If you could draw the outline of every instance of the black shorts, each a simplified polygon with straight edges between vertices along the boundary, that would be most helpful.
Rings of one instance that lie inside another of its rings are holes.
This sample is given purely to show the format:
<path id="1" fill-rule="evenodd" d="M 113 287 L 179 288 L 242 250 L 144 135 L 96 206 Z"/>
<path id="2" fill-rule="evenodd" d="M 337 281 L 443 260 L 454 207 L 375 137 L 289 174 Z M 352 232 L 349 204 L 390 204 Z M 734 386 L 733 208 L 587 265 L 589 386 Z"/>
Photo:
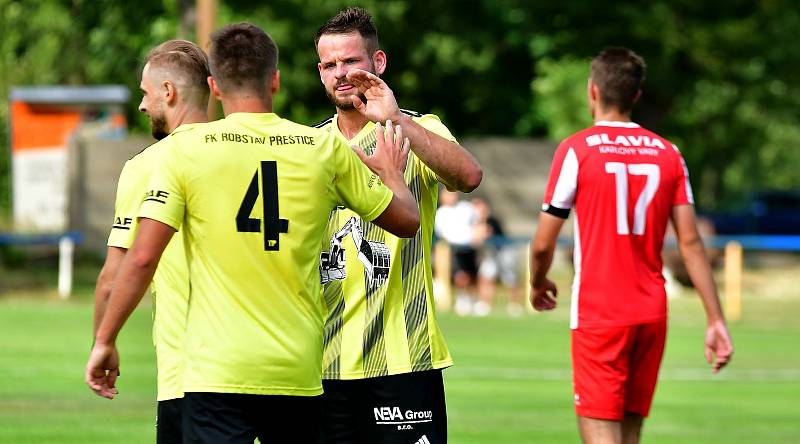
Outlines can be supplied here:
<path id="1" fill-rule="evenodd" d="M 184 443 L 221 444 L 252 444 L 257 437 L 264 444 L 278 443 L 318 444 L 320 435 L 320 397 L 285 396 L 215 393 L 185 393 L 183 427 L 184 433 Z"/>
<path id="2" fill-rule="evenodd" d="M 159 402 L 158 401 L 156 423 L 156 432 L 157 444 L 182 444 L 183 440 L 182 425 L 183 398 L 178 398 Z"/>
<path id="3" fill-rule="evenodd" d="M 445 444 L 447 440 L 447 420 L 442 370 L 431 370 L 397 375 L 353 380 L 323 380 L 324 393 L 322 397 L 323 413 L 323 444 Z"/>
<path id="4" fill-rule="evenodd" d="M 473 246 L 451 245 L 452 257 L 452 271 L 454 275 L 457 272 L 463 272 L 473 278 L 477 276 L 478 269 L 477 260 L 477 251 Z"/>

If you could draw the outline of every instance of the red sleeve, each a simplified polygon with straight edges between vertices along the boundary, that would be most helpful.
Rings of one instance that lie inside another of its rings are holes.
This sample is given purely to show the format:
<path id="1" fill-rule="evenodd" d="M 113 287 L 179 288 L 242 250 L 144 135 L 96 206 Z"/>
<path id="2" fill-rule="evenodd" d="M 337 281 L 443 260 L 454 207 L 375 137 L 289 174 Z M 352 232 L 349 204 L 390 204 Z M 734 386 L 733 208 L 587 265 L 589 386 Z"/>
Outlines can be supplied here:
<path id="1" fill-rule="evenodd" d="M 673 206 L 689 204 L 694 204 L 693 194 L 689 178 L 688 170 L 684 159 L 676 146 L 672 145 L 676 153 L 678 162 L 679 162 L 676 181 L 675 194 L 673 198 Z"/>

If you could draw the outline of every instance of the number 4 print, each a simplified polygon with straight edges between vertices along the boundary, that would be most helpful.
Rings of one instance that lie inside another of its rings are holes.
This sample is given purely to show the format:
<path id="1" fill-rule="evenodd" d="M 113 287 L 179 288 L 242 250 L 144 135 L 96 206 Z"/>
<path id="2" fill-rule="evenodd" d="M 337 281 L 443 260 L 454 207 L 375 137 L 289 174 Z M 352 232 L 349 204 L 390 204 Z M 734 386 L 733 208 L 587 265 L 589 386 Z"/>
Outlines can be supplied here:
<path id="1" fill-rule="evenodd" d="M 263 207 L 264 227 L 264 251 L 279 251 L 279 234 L 288 232 L 288 220 L 279 218 L 277 174 L 277 165 L 275 161 L 261 161 L 261 190 Z M 240 206 L 236 218 L 237 232 L 261 232 L 261 220 L 252 218 L 250 216 L 259 195 L 258 170 L 256 170 Z"/>
<path id="2" fill-rule="evenodd" d="M 630 234 L 628 218 L 628 175 L 646 176 L 646 183 L 635 204 L 633 222 L 633 235 L 643 235 L 645 230 L 647 208 L 654 197 L 660 181 L 660 170 L 657 164 L 627 164 L 619 162 L 606 162 L 604 171 L 615 175 L 617 231 L 621 236 Z"/>

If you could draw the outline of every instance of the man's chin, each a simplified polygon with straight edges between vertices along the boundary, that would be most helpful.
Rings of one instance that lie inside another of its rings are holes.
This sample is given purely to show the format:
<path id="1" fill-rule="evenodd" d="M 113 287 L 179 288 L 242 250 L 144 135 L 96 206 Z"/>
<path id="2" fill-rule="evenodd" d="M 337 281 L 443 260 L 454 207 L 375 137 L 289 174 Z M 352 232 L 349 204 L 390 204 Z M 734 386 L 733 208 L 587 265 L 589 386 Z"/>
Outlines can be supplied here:
<path id="1" fill-rule="evenodd" d="M 332 104 L 338 109 L 342 111 L 350 111 L 356 109 L 352 102 L 353 98 L 357 95 L 352 94 L 342 97 L 333 95 L 329 93 L 328 97 Z M 361 98 L 362 102 L 366 103 L 366 98 L 362 94 Z"/>
<path id="2" fill-rule="evenodd" d="M 348 111 L 355 110 L 355 106 L 353 105 L 352 101 L 341 101 L 333 103 L 337 109 L 344 111 Z"/>

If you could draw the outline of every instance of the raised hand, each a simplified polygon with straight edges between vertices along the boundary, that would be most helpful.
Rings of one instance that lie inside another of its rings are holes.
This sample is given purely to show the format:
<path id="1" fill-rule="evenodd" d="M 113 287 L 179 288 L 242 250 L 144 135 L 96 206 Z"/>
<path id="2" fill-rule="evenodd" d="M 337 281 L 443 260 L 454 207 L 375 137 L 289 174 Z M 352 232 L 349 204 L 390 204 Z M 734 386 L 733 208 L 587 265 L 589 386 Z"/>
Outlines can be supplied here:
<path id="1" fill-rule="evenodd" d="M 403 137 L 402 128 L 392 124 L 391 120 L 387 120 L 385 128 L 379 123 L 376 124 L 376 147 L 371 155 L 366 155 L 360 147 L 353 147 L 353 149 L 365 165 L 366 165 L 385 182 L 388 175 L 397 174 L 401 176 L 404 171 L 407 162 L 410 145 L 408 139 Z"/>
<path id="2" fill-rule="evenodd" d="M 400 115 L 400 110 L 394 95 L 392 91 L 384 81 L 377 76 L 364 70 L 355 69 L 347 73 L 347 80 L 356 87 L 363 96 L 368 100 L 365 104 L 358 95 L 353 95 L 352 99 L 354 107 L 370 120 L 374 122 L 382 122 L 388 120 L 392 120 L 396 122 Z"/>

